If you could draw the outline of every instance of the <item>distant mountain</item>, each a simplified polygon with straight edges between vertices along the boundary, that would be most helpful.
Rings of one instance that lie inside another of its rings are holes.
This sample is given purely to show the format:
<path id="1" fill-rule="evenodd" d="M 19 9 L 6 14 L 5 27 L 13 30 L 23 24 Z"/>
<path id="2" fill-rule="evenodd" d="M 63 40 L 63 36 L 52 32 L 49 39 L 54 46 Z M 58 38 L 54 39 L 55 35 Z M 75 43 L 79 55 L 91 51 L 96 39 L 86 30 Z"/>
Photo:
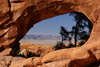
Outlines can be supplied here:
<path id="1" fill-rule="evenodd" d="M 41 40 L 54 40 L 61 39 L 61 37 L 59 36 L 47 35 L 26 35 L 21 39 L 28 39 Z"/>

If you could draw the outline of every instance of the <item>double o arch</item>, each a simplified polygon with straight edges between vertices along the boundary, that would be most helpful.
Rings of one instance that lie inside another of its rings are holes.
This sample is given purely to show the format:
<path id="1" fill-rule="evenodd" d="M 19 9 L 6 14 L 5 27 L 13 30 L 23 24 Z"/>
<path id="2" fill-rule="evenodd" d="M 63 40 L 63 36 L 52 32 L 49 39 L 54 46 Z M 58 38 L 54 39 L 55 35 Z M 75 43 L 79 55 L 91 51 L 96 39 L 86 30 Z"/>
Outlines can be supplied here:
<path id="1" fill-rule="evenodd" d="M 42 20 L 50 18 L 56 16 L 72 12 L 74 11 L 83 13 L 84 14 L 88 17 L 93 24 L 93 29 L 91 33 L 91 35 L 89 39 L 85 45 L 89 45 L 97 43 L 100 41 L 100 30 L 99 32 L 100 24 L 100 1 L 98 0 L 1 0 L 0 3 L 1 3 L 0 10 L 1 8 L 0 13 L 0 32 L 1 30 L 0 37 L 0 46 L 3 46 L 5 48 L 10 47 L 12 48 L 16 46 L 19 41 L 28 31 L 31 27 L 34 27 L 34 23 L 35 24 Z"/>

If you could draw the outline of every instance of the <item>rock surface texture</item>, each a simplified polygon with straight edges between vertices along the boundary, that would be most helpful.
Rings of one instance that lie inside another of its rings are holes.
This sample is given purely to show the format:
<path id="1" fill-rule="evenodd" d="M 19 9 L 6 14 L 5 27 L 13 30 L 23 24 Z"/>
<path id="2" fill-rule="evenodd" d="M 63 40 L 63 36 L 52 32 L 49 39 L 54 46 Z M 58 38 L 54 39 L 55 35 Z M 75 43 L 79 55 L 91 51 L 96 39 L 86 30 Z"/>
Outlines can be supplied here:
<path id="1" fill-rule="evenodd" d="M 0 56 L 0 67 L 24 67 L 22 65 L 24 60 L 26 59 L 24 58 L 18 57 L 6 56 Z"/>
<path id="2" fill-rule="evenodd" d="M 26 48 L 29 52 L 33 53 L 35 56 L 39 56 L 42 57 L 48 53 L 54 51 L 55 51 L 55 47 L 53 46 L 48 46 L 35 44 L 27 43 L 20 43 L 20 50 L 22 50 Z M 3 52 L 3 51 L 2 50 L 2 52 Z"/>
<path id="3" fill-rule="evenodd" d="M 88 42 L 89 43 L 99 42 L 99 30 L 100 22 L 99 24 L 100 16 L 99 18 L 100 12 L 100 4 L 99 0 L 1 0 L 0 3 L 0 47 L 4 46 L 3 47 L 5 48 L 10 47 L 12 48 L 16 46 L 19 41 L 28 31 L 31 27 L 33 27 L 34 24 L 37 23 L 42 20 L 56 16 L 68 13 L 75 11 L 84 13 L 91 21 L 93 24 L 94 25 L 91 36 Z"/>
<path id="4" fill-rule="evenodd" d="M 37 23 L 42 20 L 56 16 L 72 12 L 74 11 L 83 13 L 84 14 L 88 17 L 93 24 L 93 29 L 91 33 L 91 35 L 88 41 L 81 47 L 77 49 L 78 48 L 74 48 L 68 49 L 60 50 L 49 53 L 43 57 L 43 58 L 41 61 L 40 66 L 45 67 L 89 67 L 97 65 L 99 66 L 100 60 L 100 25 L 100 0 L 0 0 L 0 48 L 1 52 L 4 48 L 8 48 L 8 47 L 12 48 L 16 47 L 16 46 L 19 41 L 28 31 L 35 23 Z M 0 62 L 1 67 L 6 67 L 7 63 L 5 61 L 1 61 L 3 62 Z M 15 67 L 12 65 L 16 62 L 14 62 L 10 65 L 13 67 Z M 13 61 L 17 61 L 16 57 Z M 19 65 L 18 65 L 15 66 L 20 67 Z M 17 62 L 15 63 L 17 64 Z"/>
<path id="5" fill-rule="evenodd" d="M 92 45 L 91 47 L 87 49 L 87 47 L 76 48 L 64 49 L 51 52 L 47 54 L 43 57 L 33 57 L 25 59 L 26 58 L 18 57 L 6 56 L 0 55 L 0 67 L 100 67 L 100 60 L 99 56 L 100 57 L 99 53 L 100 51 L 98 49 L 100 48 L 95 49 L 94 47 L 96 47 L 99 45 L 94 46 Z"/>

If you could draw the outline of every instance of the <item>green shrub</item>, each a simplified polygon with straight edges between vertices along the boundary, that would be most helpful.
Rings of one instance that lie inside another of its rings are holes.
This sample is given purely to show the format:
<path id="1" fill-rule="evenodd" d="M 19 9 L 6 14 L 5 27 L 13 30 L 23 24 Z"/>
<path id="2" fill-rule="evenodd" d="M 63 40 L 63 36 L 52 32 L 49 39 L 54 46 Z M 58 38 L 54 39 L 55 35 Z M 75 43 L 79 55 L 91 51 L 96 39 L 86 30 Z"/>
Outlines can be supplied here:
<path id="1" fill-rule="evenodd" d="M 66 45 L 62 42 L 58 41 L 55 46 L 55 48 L 56 50 L 61 49 Z"/>
<path id="2" fill-rule="evenodd" d="M 46 52 L 49 53 L 49 52 L 50 51 Z"/>

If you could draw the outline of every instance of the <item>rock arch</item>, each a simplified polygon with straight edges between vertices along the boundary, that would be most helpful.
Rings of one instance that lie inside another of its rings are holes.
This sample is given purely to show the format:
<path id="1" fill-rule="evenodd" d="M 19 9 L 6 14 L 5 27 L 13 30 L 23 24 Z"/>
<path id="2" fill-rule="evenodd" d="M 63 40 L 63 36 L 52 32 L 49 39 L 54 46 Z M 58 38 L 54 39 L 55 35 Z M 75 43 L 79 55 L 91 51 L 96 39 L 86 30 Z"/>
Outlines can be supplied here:
<path id="1" fill-rule="evenodd" d="M 3 46 L 4 48 L 11 47 L 13 48 L 18 42 L 28 31 L 31 27 L 33 27 L 34 24 L 37 23 L 42 20 L 56 16 L 64 14 L 75 11 L 78 12 L 84 13 L 91 21 L 93 24 L 93 28 L 92 33 L 87 43 L 85 44 L 89 45 L 87 44 L 92 44 L 100 41 L 100 33 L 99 29 L 100 25 L 100 16 L 99 18 L 100 12 L 100 1 L 98 0 L 1 0 L 0 3 L 0 46 Z"/>

